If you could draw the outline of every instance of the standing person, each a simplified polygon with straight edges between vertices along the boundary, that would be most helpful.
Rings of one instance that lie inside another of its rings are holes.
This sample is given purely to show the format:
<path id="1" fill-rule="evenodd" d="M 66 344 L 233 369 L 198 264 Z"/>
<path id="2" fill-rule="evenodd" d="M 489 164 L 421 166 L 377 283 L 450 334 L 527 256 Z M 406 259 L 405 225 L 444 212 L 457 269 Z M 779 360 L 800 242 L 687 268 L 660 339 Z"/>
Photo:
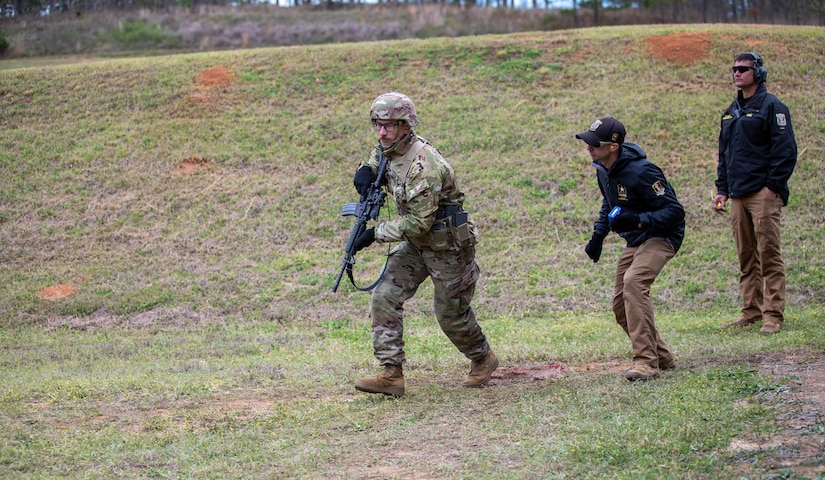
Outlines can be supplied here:
<path id="1" fill-rule="evenodd" d="M 372 293 L 370 308 L 374 354 L 384 369 L 377 377 L 359 379 L 355 384 L 356 389 L 364 392 L 398 396 L 405 395 L 405 386 L 402 365 L 405 361 L 403 334 L 403 308 L 405 301 L 413 296 L 422 282 L 431 277 L 434 289 L 434 310 L 441 329 L 449 339 L 471 362 L 471 370 L 463 383 L 463 387 L 481 387 L 487 385 L 499 362 L 476 319 L 471 304 L 480 270 L 475 261 L 475 246 L 478 236 L 476 227 L 463 209 L 464 195 L 459 188 L 454 171 L 437 149 L 413 130 L 419 123 L 414 104 L 408 96 L 394 92 L 380 95 L 372 103 L 370 117 L 387 161 L 385 188 L 394 198 L 399 216 L 368 229 L 354 241 L 355 250 L 359 251 L 375 242 L 401 242 L 389 255 L 385 274 Z M 361 164 L 355 173 L 354 184 L 360 195 L 364 195 L 377 174 L 378 151 L 376 147 L 368 160 Z"/>
<path id="2" fill-rule="evenodd" d="M 617 322 L 630 338 L 633 356 L 633 366 L 625 372 L 625 378 L 632 381 L 654 379 L 663 370 L 674 368 L 676 363 L 673 355 L 655 327 L 653 303 L 649 293 L 652 284 L 664 266 L 680 248 L 685 232 L 685 213 L 672 187 L 659 167 L 647 160 L 646 155 L 638 145 L 625 141 L 626 131 L 622 123 L 611 117 L 605 117 L 593 122 L 589 129 L 575 136 L 583 140 L 596 168 L 598 184 L 603 197 L 599 218 L 595 221 L 593 235 L 584 250 L 595 263 L 600 259 L 604 239 L 611 230 L 618 233 L 626 242 L 617 266 L 612 307 Z"/>
<path id="3" fill-rule="evenodd" d="M 740 272 L 740 289 L 743 305 L 739 319 L 722 327 L 745 327 L 762 320 L 760 333 L 771 334 L 779 332 L 784 321 L 785 294 L 786 286 L 785 269 L 780 244 L 780 226 L 781 208 L 788 204 L 789 192 L 788 181 L 795 167 L 797 156 L 797 148 L 788 107 L 766 89 L 767 71 L 760 56 L 751 51 L 737 55 L 732 69 L 733 81 L 738 90 L 736 97 L 722 116 L 719 140 L 717 177 L 715 182 L 717 193 L 713 199 L 713 208 L 720 214 L 727 210 L 727 200 L 731 199 L 730 220 L 737 249 Z"/>

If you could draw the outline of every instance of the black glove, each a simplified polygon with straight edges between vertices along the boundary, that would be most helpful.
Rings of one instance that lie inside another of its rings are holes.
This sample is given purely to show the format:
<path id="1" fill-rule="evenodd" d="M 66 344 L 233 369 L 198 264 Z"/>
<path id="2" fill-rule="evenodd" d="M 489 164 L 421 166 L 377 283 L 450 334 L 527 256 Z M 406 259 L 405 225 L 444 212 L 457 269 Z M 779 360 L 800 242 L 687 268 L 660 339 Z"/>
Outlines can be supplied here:
<path id="1" fill-rule="evenodd" d="M 614 219 L 610 226 L 612 231 L 619 233 L 626 232 L 639 229 L 640 217 L 637 215 L 625 212 L 622 212 Z"/>
<path id="2" fill-rule="evenodd" d="M 597 263 L 601 255 L 604 238 L 593 236 L 590 240 L 585 247 L 585 251 L 589 257 L 593 260 L 594 263 Z"/>
<path id="3" fill-rule="evenodd" d="M 355 253 L 367 247 L 372 244 L 375 240 L 375 231 L 374 227 L 364 231 L 364 232 L 355 239 L 353 246 Z"/>
<path id="4" fill-rule="evenodd" d="M 354 177 L 353 183 L 357 191 L 362 197 L 367 194 L 369 186 L 373 181 L 373 174 L 372 169 L 368 166 L 363 166 L 358 169 Z"/>

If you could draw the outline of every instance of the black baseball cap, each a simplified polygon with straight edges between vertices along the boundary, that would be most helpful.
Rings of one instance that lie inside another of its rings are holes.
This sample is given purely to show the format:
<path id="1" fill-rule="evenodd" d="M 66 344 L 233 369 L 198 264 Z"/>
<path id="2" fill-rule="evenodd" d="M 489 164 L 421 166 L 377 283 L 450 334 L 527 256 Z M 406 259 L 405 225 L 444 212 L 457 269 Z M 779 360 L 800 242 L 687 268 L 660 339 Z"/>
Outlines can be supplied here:
<path id="1" fill-rule="evenodd" d="M 620 144 L 624 143 L 626 132 L 624 125 L 613 117 L 603 117 L 593 122 L 587 131 L 576 134 L 576 138 L 584 141 L 589 145 L 593 147 L 599 147 L 601 142 L 608 142 Z"/>

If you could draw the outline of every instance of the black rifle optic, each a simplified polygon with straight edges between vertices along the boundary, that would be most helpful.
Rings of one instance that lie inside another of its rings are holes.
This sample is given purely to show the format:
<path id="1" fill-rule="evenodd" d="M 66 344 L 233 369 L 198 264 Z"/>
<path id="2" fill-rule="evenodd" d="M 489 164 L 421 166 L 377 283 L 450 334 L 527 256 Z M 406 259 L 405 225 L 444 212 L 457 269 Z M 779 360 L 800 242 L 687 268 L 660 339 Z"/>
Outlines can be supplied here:
<path id="1" fill-rule="evenodd" d="M 355 262 L 354 257 L 356 253 L 354 246 L 355 241 L 366 229 L 369 219 L 376 220 L 385 201 L 386 194 L 381 187 L 381 183 L 385 175 L 387 167 L 387 160 L 383 153 L 383 149 L 379 144 L 378 148 L 378 165 L 377 174 L 374 181 L 370 184 L 366 193 L 358 203 L 348 203 L 342 206 L 342 216 L 356 216 L 356 222 L 352 229 L 345 247 L 345 256 L 331 292 L 336 292 L 345 270 L 352 285 L 359 291 L 368 291 L 373 289 L 382 278 L 386 267 L 386 262 L 378 279 L 367 287 L 358 287 L 353 278 L 352 267 Z"/>

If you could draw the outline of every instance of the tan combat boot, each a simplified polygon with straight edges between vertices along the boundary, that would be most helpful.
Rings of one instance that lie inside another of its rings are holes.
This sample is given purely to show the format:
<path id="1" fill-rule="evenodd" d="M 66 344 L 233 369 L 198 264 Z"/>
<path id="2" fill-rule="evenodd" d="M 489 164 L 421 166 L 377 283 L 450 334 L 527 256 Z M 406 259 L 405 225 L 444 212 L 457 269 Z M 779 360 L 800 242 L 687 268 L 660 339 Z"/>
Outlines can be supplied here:
<path id="1" fill-rule="evenodd" d="M 759 331 L 759 333 L 764 334 L 775 334 L 780 332 L 781 328 L 781 323 L 773 320 L 767 319 L 763 321 L 763 325 Z"/>
<path id="2" fill-rule="evenodd" d="M 463 387 L 474 388 L 479 388 L 487 385 L 493 372 L 499 367 L 499 361 L 494 353 L 491 349 L 486 356 L 481 358 L 482 359 L 472 361 L 471 370 L 469 374 L 462 385 Z"/>
<path id="3" fill-rule="evenodd" d="M 397 396 L 398 397 L 403 396 L 405 392 L 405 386 L 402 369 L 402 365 L 384 365 L 384 371 L 375 377 L 369 378 L 363 378 L 356 381 L 355 388 L 360 391 L 370 393 L 381 393 L 385 395 Z"/>
<path id="4" fill-rule="evenodd" d="M 661 371 L 674 369 L 676 366 L 676 360 L 672 357 L 664 361 L 661 357 L 659 360 L 659 367 Z"/>
<path id="5" fill-rule="evenodd" d="M 658 378 L 660 372 L 659 369 L 655 369 L 647 365 L 641 364 L 635 364 L 633 367 L 625 372 L 625 378 L 630 381 L 634 381 L 641 380 L 641 381 L 650 380 Z"/>

